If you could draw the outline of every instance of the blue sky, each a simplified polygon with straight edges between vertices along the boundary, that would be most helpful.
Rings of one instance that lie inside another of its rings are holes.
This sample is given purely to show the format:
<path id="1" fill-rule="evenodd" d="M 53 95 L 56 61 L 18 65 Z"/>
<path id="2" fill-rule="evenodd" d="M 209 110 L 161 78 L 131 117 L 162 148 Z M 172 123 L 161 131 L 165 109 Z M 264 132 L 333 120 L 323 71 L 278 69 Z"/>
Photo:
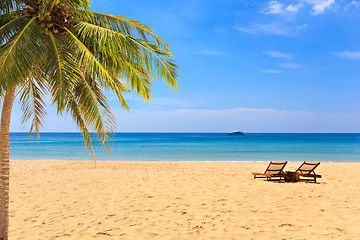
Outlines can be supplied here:
<path id="1" fill-rule="evenodd" d="M 352 1 L 330 0 L 259 1 L 251 0 L 155 0 L 151 1 L 93 0 L 91 5 L 93 11 L 125 16 L 138 20 L 152 27 L 159 36 L 169 43 L 179 66 L 179 90 L 177 94 L 160 81 L 155 81 L 153 89 L 153 102 L 143 103 L 140 98 L 133 94 L 125 94 L 132 111 L 128 112 L 122 111 L 114 96 L 109 95 L 112 108 L 118 120 L 117 132 L 223 132 L 238 129 L 248 132 L 360 132 L 360 0 Z M 53 108 L 49 107 L 47 121 L 42 131 L 78 131 L 70 118 L 57 117 Z M 28 131 L 29 127 L 20 125 L 21 113 L 19 106 L 14 107 L 11 131 Z"/>

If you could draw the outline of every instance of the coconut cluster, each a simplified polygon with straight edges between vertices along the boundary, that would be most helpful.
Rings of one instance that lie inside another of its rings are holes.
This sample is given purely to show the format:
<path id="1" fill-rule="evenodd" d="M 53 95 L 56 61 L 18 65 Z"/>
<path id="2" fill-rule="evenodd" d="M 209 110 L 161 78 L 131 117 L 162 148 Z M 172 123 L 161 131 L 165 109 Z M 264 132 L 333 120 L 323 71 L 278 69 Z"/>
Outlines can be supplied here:
<path id="1" fill-rule="evenodd" d="M 37 1 L 33 3 L 28 3 L 23 6 L 22 15 L 30 15 L 37 18 L 39 25 L 44 29 L 44 33 L 48 35 L 50 31 L 54 34 L 58 34 L 65 31 L 65 28 L 70 28 L 74 25 L 72 16 L 68 10 L 64 7 L 56 3 L 50 12 L 45 12 L 42 16 L 39 12 L 39 7 L 40 3 Z"/>

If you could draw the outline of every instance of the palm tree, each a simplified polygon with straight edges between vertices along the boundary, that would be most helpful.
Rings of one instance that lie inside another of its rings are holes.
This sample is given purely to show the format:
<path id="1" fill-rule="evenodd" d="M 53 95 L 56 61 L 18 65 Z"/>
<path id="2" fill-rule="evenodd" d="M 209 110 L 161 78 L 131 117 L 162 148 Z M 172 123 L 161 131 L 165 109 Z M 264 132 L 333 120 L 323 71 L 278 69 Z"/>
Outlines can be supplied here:
<path id="1" fill-rule="evenodd" d="M 115 118 L 110 110 L 103 90 L 110 91 L 116 94 L 123 108 L 129 109 L 122 92 L 132 91 L 137 93 L 146 101 L 150 101 L 152 81 L 155 74 L 173 88 L 177 90 L 177 66 L 172 60 L 172 55 L 167 44 L 154 34 L 153 30 L 144 24 L 124 17 L 114 16 L 90 11 L 90 5 L 89 0 L 1 0 L 0 5 L 0 102 L 2 106 L 0 140 L 0 240 L 8 240 L 9 168 L 9 130 L 11 111 L 15 96 L 19 96 L 19 100 L 23 111 L 23 122 L 32 121 L 30 132 L 35 132 L 39 135 L 39 129 L 42 125 L 46 114 L 45 107 L 45 97 L 50 95 L 52 103 L 57 107 L 57 114 L 69 113 L 77 124 L 83 135 L 86 146 L 94 157 L 90 137 L 90 131 L 95 131 L 104 146 L 109 146 L 109 140 L 115 128 Z"/>

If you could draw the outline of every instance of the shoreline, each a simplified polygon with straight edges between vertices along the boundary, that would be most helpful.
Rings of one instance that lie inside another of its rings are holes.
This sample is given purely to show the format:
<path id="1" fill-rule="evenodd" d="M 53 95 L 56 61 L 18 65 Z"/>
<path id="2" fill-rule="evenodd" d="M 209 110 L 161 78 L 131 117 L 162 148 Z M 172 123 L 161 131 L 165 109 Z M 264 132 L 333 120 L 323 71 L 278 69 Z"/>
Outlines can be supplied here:
<path id="1" fill-rule="evenodd" d="M 10 159 L 10 161 L 70 161 L 77 162 L 75 161 L 84 162 L 114 162 L 131 163 L 135 162 L 144 163 L 152 163 L 150 162 L 158 163 L 172 163 L 176 162 L 181 163 L 268 163 L 271 161 L 284 161 L 282 160 L 273 160 L 255 161 L 251 160 L 247 161 L 220 161 L 222 160 L 216 161 L 195 161 L 191 160 L 187 161 L 167 160 L 168 161 L 160 160 L 94 160 L 90 159 L 86 160 L 62 159 Z M 318 161 L 313 160 L 315 161 L 306 161 L 307 162 L 311 162 L 330 163 L 360 163 L 360 159 L 359 161 Z M 301 163 L 305 161 L 296 161 L 287 160 L 288 163 Z"/>

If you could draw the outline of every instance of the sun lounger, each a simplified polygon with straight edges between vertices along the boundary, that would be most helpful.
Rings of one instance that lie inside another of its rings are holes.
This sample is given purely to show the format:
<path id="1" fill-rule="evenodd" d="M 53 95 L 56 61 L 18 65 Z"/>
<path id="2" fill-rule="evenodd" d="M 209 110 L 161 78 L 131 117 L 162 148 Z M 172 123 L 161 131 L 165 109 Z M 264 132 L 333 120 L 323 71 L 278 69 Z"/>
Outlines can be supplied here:
<path id="1" fill-rule="evenodd" d="M 321 175 L 317 175 L 314 171 L 320 164 L 320 162 L 312 163 L 314 162 L 306 162 L 305 160 L 295 172 L 299 175 L 299 177 L 305 177 L 305 179 L 301 179 L 299 180 L 312 181 L 316 182 L 317 177 L 318 178 L 321 178 Z"/>
<path id="2" fill-rule="evenodd" d="M 285 166 L 287 163 L 287 161 L 283 162 L 275 162 L 271 161 L 268 166 L 264 173 L 252 173 L 254 177 L 254 179 L 257 178 L 266 178 L 267 181 L 273 180 L 273 178 L 280 179 L 280 180 L 282 179 L 286 180 L 287 176 L 287 175 L 283 170 Z"/>

